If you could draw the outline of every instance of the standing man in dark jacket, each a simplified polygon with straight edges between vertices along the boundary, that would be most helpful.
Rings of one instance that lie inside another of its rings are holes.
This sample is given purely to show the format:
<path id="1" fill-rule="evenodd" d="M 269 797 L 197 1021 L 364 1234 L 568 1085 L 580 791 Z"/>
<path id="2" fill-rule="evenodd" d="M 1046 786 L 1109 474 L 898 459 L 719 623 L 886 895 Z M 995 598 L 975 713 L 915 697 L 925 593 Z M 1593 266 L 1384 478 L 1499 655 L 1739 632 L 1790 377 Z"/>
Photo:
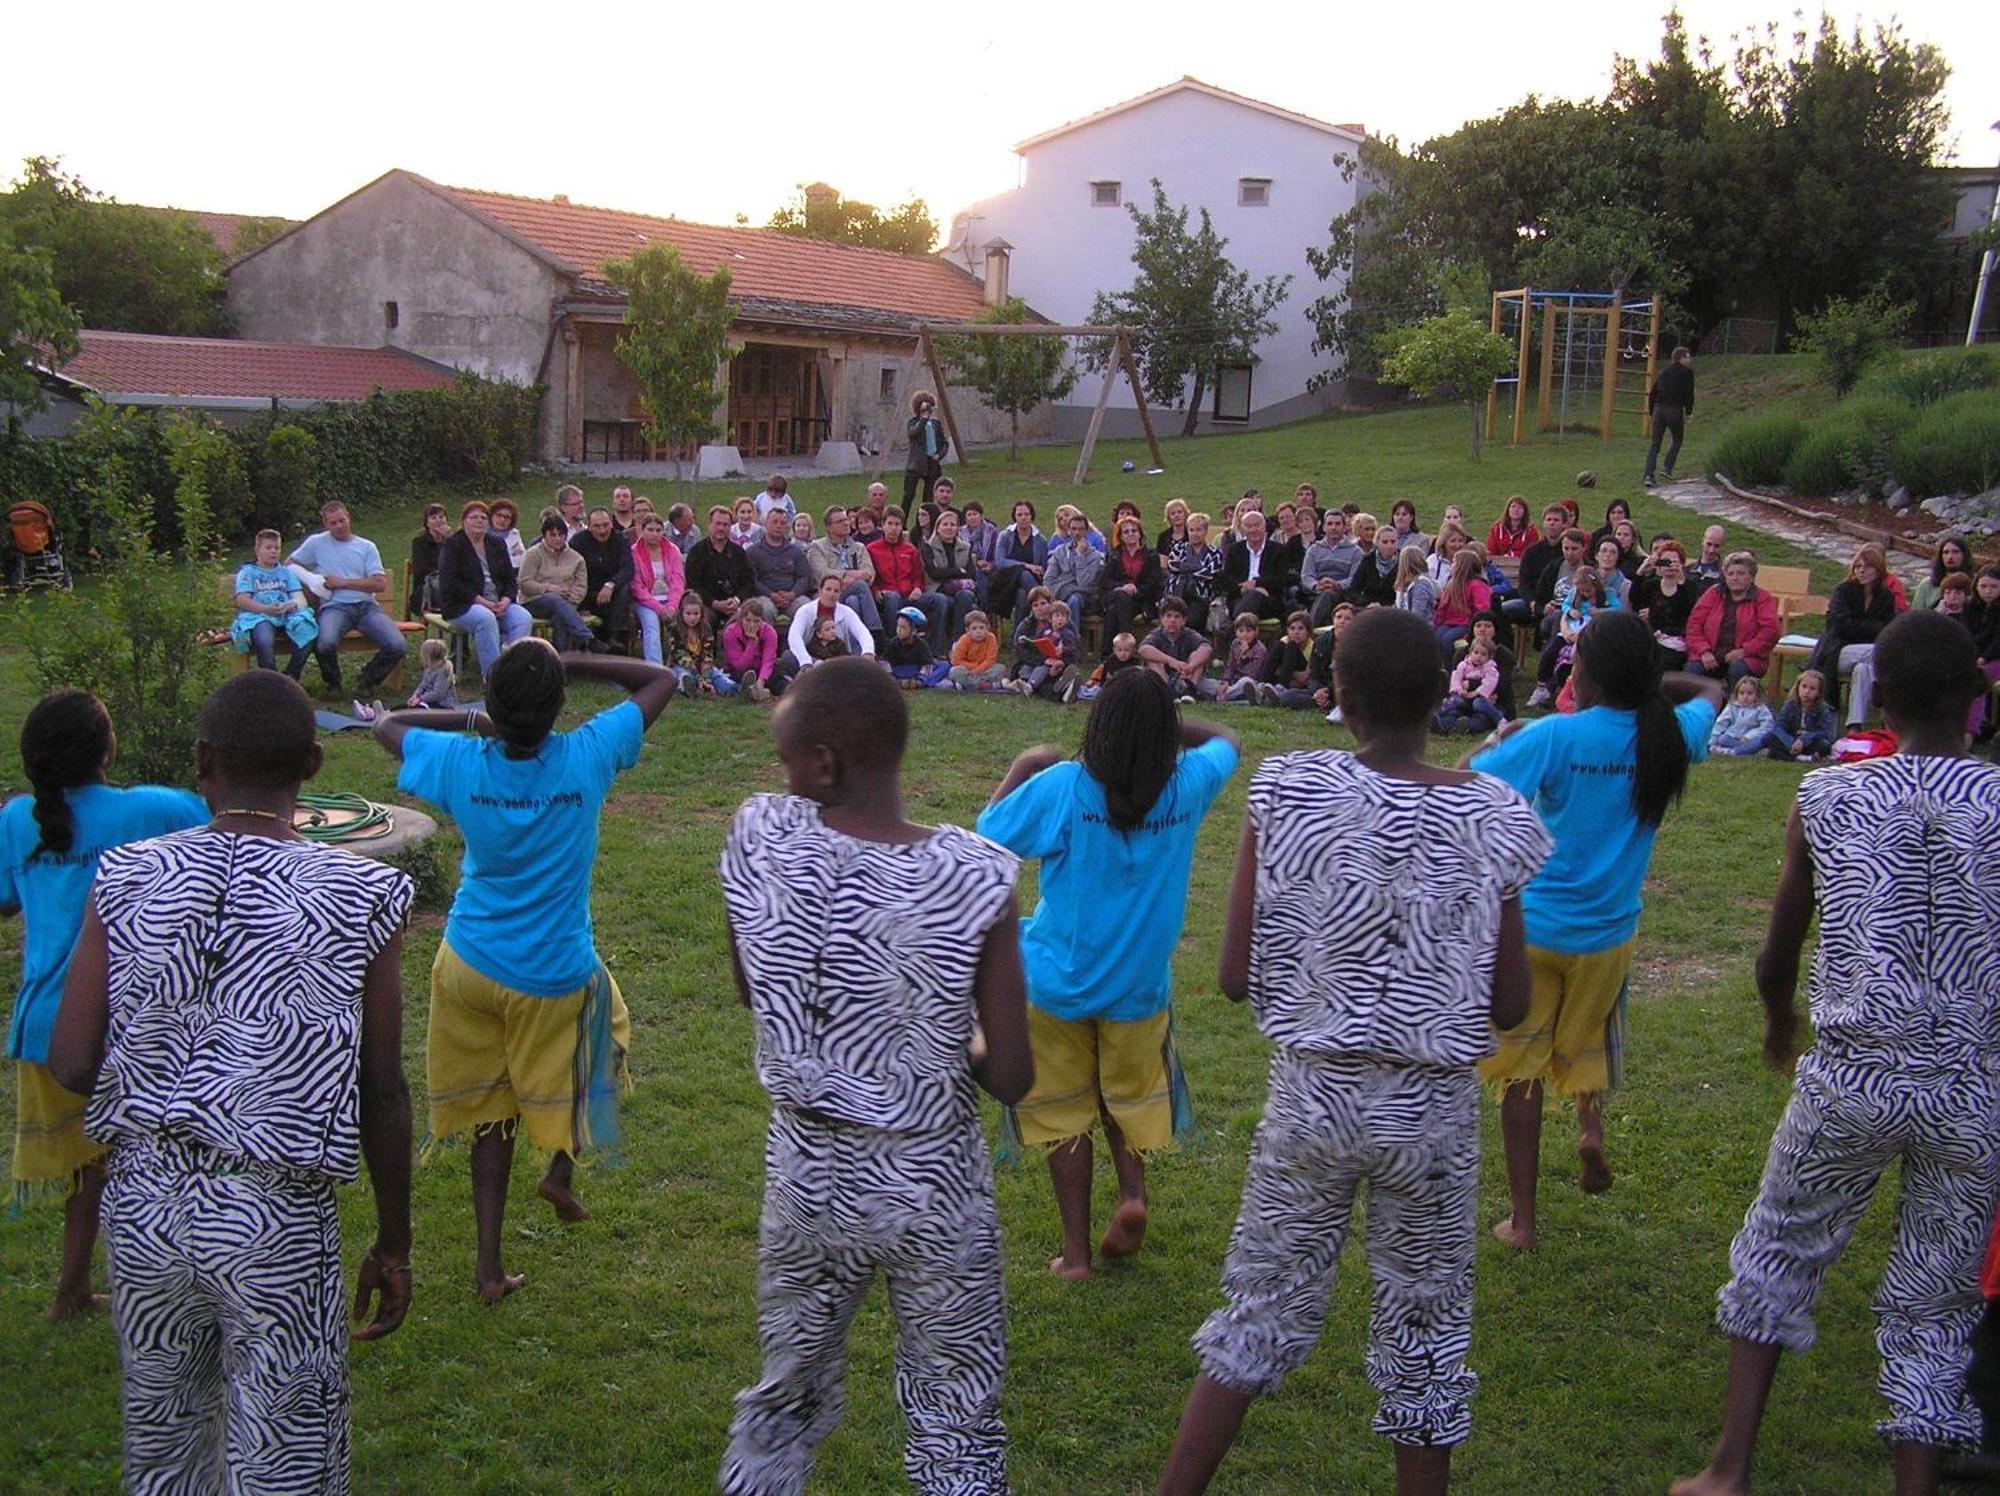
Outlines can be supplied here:
<path id="1" fill-rule="evenodd" d="M 1684 439 L 1686 419 L 1692 414 L 1694 399 L 1694 380 L 1691 351 L 1685 345 L 1673 349 L 1669 364 L 1656 377 L 1648 394 L 1648 409 L 1651 419 L 1651 440 L 1645 464 L 1644 483 L 1649 488 L 1655 485 L 1656 467 L 1663 434 L 1671 431 L 1672 439 L 1666 455 L 1664 473 L 1669 482 L 1674 478 L 1674 467 Z"/>
<path id="2" fill-rule="evenodd" d="M 906 427 L 908 442 L 902 501 L 907 527 L 914 516 L 913 497 L 921 485 L 923 503 L 931 502 L 936 481 L 941 475 L 941 465 L 951 446 L 941 421 L 937 418 L 935 400 L 928 391 L 918 390 L 911 397 L 912 416 Z"/>

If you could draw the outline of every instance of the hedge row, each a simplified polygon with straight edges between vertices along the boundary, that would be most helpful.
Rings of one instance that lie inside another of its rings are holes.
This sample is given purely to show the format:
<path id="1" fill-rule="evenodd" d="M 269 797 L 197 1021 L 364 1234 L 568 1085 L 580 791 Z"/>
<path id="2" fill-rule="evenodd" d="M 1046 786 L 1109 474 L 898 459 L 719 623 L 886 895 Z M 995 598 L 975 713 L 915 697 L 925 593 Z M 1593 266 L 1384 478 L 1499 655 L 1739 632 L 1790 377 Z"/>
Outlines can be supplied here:
<path id="1" fill-rule="evenodd" d="M 333 497 L 358 506 L 444 487 L 489 491 L 506 487 L 533 458 L 541 389 L 461 373 L 449 389 L 374 394 L 361 401 L 271 411 L 225 432 L 229 444 L 206 451 L 204 477 L 216 535 L 227 544 L 268 526 L 293 535 L 313 525 L 319 503 Z M 156 496 L 155 532 L 162 544 L 179 542 L 170 498 L 177 484 L 169 462 L 169 424 L 199 417 L 122 408 L 101 410 L 64 437 L 31 440 L 13 431 L 0 433 L 0 500 L 38 499 L 49 506 L 64 534 L 66 551 L 78 559 L 106 547 L 103 522 L 88 498 L 109 459 L 122 462 L 137 493 Z"/>

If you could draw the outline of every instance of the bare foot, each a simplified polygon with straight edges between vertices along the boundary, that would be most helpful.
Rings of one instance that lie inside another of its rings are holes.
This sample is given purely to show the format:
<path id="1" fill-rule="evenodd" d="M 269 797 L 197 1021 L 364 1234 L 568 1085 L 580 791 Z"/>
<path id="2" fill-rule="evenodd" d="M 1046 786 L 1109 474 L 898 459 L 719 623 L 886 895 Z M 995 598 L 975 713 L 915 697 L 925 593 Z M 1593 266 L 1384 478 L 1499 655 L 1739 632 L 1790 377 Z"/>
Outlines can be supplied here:
<path id="1" fill-rule="evenodd" d="M 1704 1470 L 1700 1474 L 1677 1481 L 1669 1489 L 1669 1496 L 1745 1496 L 1748 1490 L 1747 1484 L 1724 1479 L 1710 1470 Z"/>
<path id="2" fill-rule="evenodd" d="M 568 1186 L 556 1183 L 547 1176 L 540 1178 L 537 1188 L 539 1195 L 551 1205 L 558 1219 L 566 1223 L 577 1223 L 588 1219 L 588 1212 Z"/>
<path id="3" fill-rule="evenodd" d="M 1580 1186 L 1584 1193 L 1594 1195 L 1606 1193 L 1612 1189 L 1613 1177 L 1601 1140 L 1585 1140 L 1579 1143 L 1579 1154 L 1581 1162 Z"/>
<path id="4" fill-rule="evenodd" d="M 513 1275 L 503 1274 L 497 1281 L 481 1282 L 476 1285 L 479 1297 L 487 1305 L 495 1305 L 511 1294 L 523 1288 L 525 1284 L 525 1275 Z"/>
<path id="5" fill-rule="evenodd" d="M 1091 1270 L 1089 1263 L 1071 1263 L 1064 1256 L 1058 1255 L 1050 1260 L 1049 1271 L 1054 1275 L 1071 1282 L 1083 1281 L 1090 1276 Z"/>
<path id="6" fill-rule="evenodd" d="M 59 1293 L 51 1303 L 46 1312 L 46 1318 L 51 1322 L 58 1322 L 85 1314 L 102 1310 L 108 1307 L 109 1300 L 107 1295 L 86 1290 L 81 1293 Z"/>
<path id="7" fill-rule="evenodd" d="M 1492 1229 L 1492 1234 L 1503 1243 L 1518 1250 L 1531 1251 L 1536 1249 L 1536 1234 L 1531 1230 L 1524 1231 L 1517 1227 L 1511 1216 L 1496 1223 Z"/>
<path id="8" fill-rule="evenodd" d="M 1143 1243 L 1148 1223 L 1148 1208 L 1142 1200 L 1130 1199 L 1120 1202 L 1106 1231 L 1101 1238 L 1098 1249 L 1101 1256 L 1108 1258 L 1123 1258 L 1137 1255 Z"/>

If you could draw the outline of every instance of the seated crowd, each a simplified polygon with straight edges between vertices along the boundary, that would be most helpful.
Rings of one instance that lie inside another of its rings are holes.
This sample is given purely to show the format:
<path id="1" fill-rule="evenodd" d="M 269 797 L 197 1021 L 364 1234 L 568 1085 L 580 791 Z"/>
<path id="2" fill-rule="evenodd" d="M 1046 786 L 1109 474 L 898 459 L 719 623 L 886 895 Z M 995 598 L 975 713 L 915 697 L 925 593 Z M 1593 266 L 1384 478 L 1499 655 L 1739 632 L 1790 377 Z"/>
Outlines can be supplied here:
<path id="1" fill-rule="evenodd" d="M 1945 537 L 1929 580 L 1908 597 L 1877 546 L 1862 546 L 1833 598 L 1807 668 L 1775 710 L 1762 697 L 1781 629 L 1777 601 L 1757 585 L 1758 559 L 1710 524 L 1694 552 L 1669 533 L 1642 539 L 1623 500 L 1611 501 L 1598 528 L 1585 532 L 1574 498 L 1545 504 L 1537 525 L 1526 498 L 1512 495 L 1479 540 L 1459 505 L 1447 505 L 1430 535 L 1411 500 L 1395 500 L 1386 523 L 1355 505 L 1321 507 L 1310 483 L 1266 517 L 1264 497 L 1253 488 L 1212 517 L 1172 498 L 1150 540 L 1136 503 L 1119 501 L 1106 534 L 1078 507 L 1059 505 L 1045 535 L 1033 501 L 1015 501 L 1001 526 L 941 477 L 906 531 L 906 517 L 878 481 L 859 505 L 800 514 L 780 474 L 757 496 L 711 507 L 701 525 L 685 503 L 661 513 L 621 484 L 607 507 L 587 508 L 581 488 L 564 484 L 525 540 L 511 501 L 466 503 L 454 531 L 444 505 L 430 505 L 411 547 L 406 611 L 465 637 L 482 678 L 505 643 L 544 623 L 559 650 L 639 652 L 673 669 L 683 694 L 768 700 L 813 664 L 850 653 L 875 658 L 906 688 L 1015 693 L 1064 702 L 1092 698 L 1119 669 L 1149 668 L 1183 697 L 1324 712 L 1340 721 L 1332 663 L 1347 622 L 1371 606 L 1412 611 L 1431 627 L 1451 681 L 1435 729 L 1482 733 L 1517 715 L 1513 683 L 1522 644 L 1538 651 L 1529 708 L 1571 709 L 1568 681 L 1580 635 L 1599 611 L 1632 610 L 1650 625 L 1666 665 L 1723 680 L 1733 695 L 1717 727 L 1716 751 L 1812 760 L 1831 751 L 1843 685 L 1851 726 L 1872 710 L 1872 641 L 1898 612 L 1914 603 L 1961 619 L 1992 677 L 2000 680 L 2000 565 L 1976 566 L 1962 537 Z M 279 566 L 280 537 L 266 531 L 237 579 L 236 643 L 271 669 L 279 632 L 289 639 L 295 679 L 313 648 L 327 682 L 338 690 L 338 639 L 356 630 L 380 646 L 361 676 L 362 699 L 402 658 L 403 638 L 377 600 L 388 588 L 375 546 L 356 536 L 343 506 L 328 504 L 320 531 Z M 413 706 L 455 701 L 451 651 L 430 640 Z M 315 622 L 299 577 L 322 599 Z"/>

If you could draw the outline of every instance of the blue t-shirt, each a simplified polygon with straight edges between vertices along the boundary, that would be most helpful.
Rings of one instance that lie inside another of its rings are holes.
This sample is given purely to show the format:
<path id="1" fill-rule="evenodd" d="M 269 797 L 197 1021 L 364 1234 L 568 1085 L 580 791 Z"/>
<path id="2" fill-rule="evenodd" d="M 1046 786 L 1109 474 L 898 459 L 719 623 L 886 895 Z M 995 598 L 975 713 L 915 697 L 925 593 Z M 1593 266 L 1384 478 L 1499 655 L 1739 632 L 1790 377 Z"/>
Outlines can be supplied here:
<path id="1" fill-rule="evenodd" d="M 1163 1010 L 1171 995 L 1171 960 L 1184 921 L 1191 863 L 1202 820 L 1238 764 L 1238 750 L 1219 737 L 1183 753 L 1168 786 L 1143 824 L 1127 834 L 1110 826 L 1102 786 L 1076 761 L 1049 766 L 981 814 L 976 830 L 1022 857 L 1041 859 L 1038 905 L 1022 926 L 1020 940 L 1031 1002 L 1061 1019 L 1143 1020 Z"/>
<path id="2" fill-rule="evenodd" d="M 291 559 L 320 575 L 353 578 L 363 578 L 385 573 L 378 548 L 373 542 L 354 534 L 347 541 L 337 541 L 324 531 L 309 536 L 295 551 Z M 379 595 L 355 589 L 337 588 L 332 590 L 327 601 L 337 603 L 379 602 Z"/>
<path id="3" fill-rule="evenodd" d="M 1656 828 L 1641 824 L 1632 805 L 1636 713 L 1595 706 L 1572 715 L 1554 715 L 1538 720 L 1477 757 L 1473 767 L 1506 782 L 1531 803 L 1555 839 L 1555 851 L 1521 897 L 1527 944 L 1553 952 L 1578 955 L 1616 949 L 1635 935 Z M 1696 697 L 1674 711 L 1691 763 L 1705 760 L 1716 711 L 1707 700 Z"/>
<path id="4" fill-rule="evenodd" d="M 507 988 L 538 997 L 564 996 L 588 984 L 597 967 L 589 900 L 602 802 L 616 776 L 638 762 L 645 724 L 638 706 L 628 701 L 596 715 L 576 731 L 550 734 L 533 758 L 511 759 L 496 740 L 416 730 L 405 736 L 398 789 L 439 806 L 456 820 L 465 843 L 460 885 L 446 923 L 445 939 L 460 958 L 482 975 Z"/>
<path id="5" fill-rule="evenodd" d="M 14 798 L 0 810 L 0 912 L 21 912 L 24 922 L 21 982 L 9 1029 L 8 1057 L 45 1065 L 54 1019 L 101 854 L 115 847 L 204 824 L 211 814 L 202 799 L 186 791 L 150 786 L 122 789 L 90 784 L 65 792 L 74 819 L 71 850 L 30 859 L 40 841 L 31 795 Z"/>

